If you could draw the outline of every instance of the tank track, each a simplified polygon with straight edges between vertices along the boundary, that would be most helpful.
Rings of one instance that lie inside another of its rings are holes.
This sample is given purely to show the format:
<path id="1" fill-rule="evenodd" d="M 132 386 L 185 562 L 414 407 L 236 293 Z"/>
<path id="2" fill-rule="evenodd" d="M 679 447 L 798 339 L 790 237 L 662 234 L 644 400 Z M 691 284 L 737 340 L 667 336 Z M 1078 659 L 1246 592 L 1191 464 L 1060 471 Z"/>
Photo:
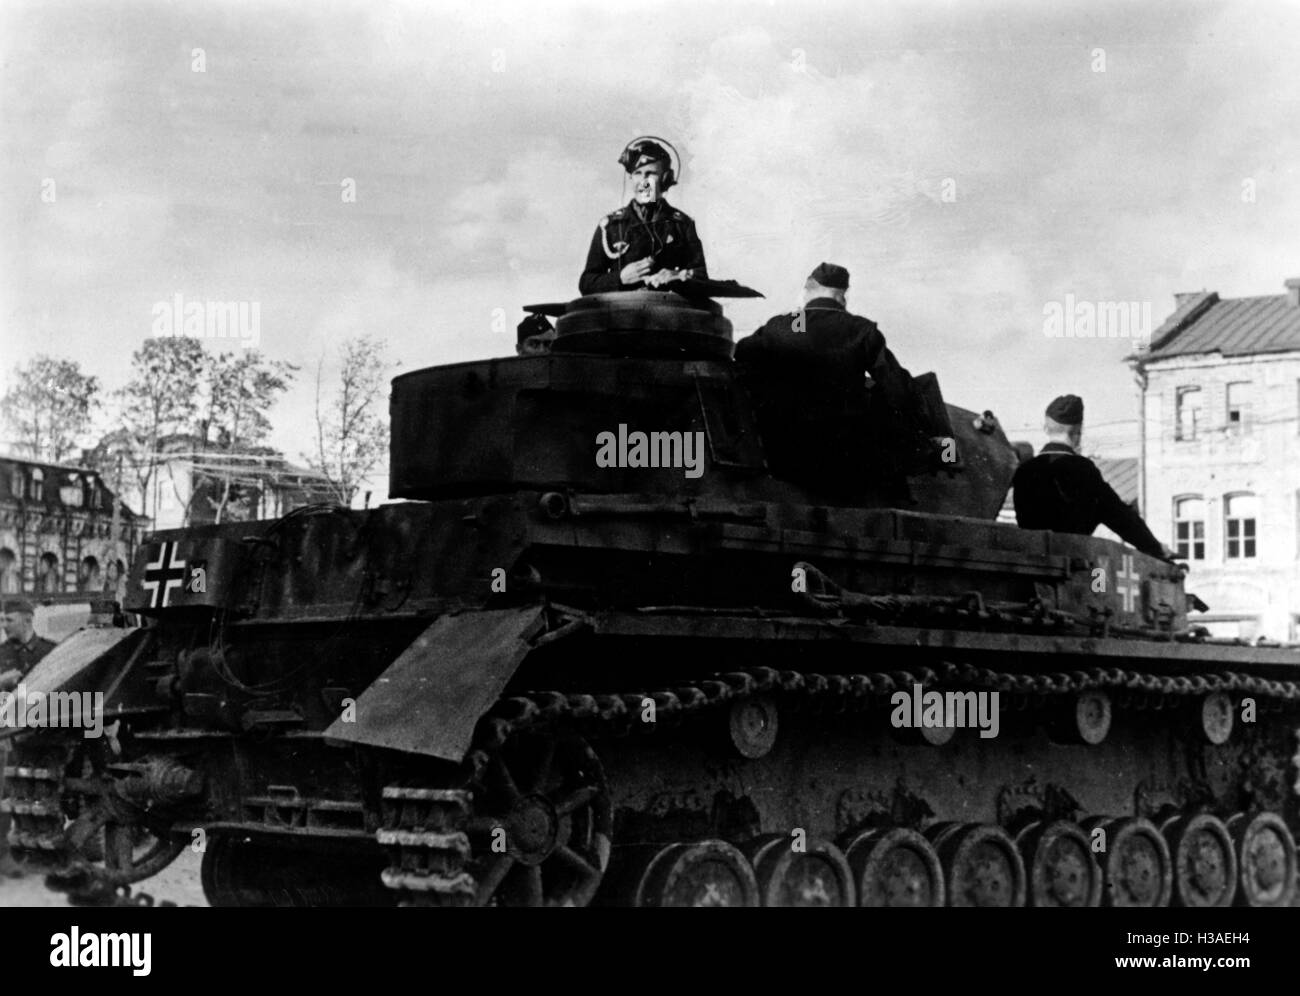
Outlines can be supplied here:
<path id="1" fill-rule="evenodd" d="M 941 666 L 844 675 L 779 670 L 762 667 L 714 674 L 697 682 L 649 692 L 584 694 L 550 690 L 503 697 L 482 719 L 465 763 L 470 773 L 462 789 L 439 789 L 390 786 L 383 789 L 383 827 L 376 834 L 390 861 L 383 883 L 397 892 L 402 905 L 475 905 L 482 897 L 471 867 L 475 829 L 473 785 L 497 750 L 518 733 L 564 727 L 582 735 L 602 738 L 635 735 L 652 735 L 697 714 L 755 696 L 776 695 L 806 707 L 833 712 L 864 710 L 897 690 L 910 690 L 918 683 L 927 689 L 996 690 L 1011 696 L 1007 708 L 1024 710 L 1045 704 L 1052 698 L 1096 690 L 1116 695 L 1117 704 L 1135 710 L 1172 708 L 1196 697 L 1224 693 L 1259 697 L 1262 708 L 1281 709 L 1300 702 L 1300 682 L 1271 680 L 1235 671 L 1175 677 L 1114 667 L 1051 673 L 1014 673 L 955 663 Z M 1300 794 L 1300 750 L 1289 760 L 1290 789 Z M 656 723 L 637 721 L 647 699 L 655 704 Z"/>
<path id="2" fill-rule="evenodd" d="M 62 805 L 63 781 L 61 768 L 57 765 L 21 765 L 5 767 L 4 776 L 6 797 L 0 801 L 0 811 L 11 813 L 12 819 L 8 841 L 11 853 L 16 860 L 29 862 L 38 867 L 51 867 L 66 863 L 70 856 L 64 832 L 64 813 Z"/>

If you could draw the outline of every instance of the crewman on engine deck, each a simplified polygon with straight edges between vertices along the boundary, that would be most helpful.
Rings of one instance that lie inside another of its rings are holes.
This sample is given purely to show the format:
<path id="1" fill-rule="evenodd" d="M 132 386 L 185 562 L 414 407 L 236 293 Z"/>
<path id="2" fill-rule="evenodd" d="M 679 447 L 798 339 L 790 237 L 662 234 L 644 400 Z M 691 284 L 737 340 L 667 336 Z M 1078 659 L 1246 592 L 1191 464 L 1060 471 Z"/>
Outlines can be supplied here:
<path id="1" fill-rule="evenodd" d="M 1105 480 L 1094 463 L 1077 452 L 1081 442 L 1083 419 L 1083 402 L 1077 395 L 1062 395 L 1046 408 L 1044 430 L 1049 440 L 1038 455 L 1020 465 L 1013 478 L 1014 502 L 1018 526 L 1028 529 L 1042 529 L 1090 536 L 1103 523 L 1122 539 L 1143 552 L 1164 559 L 1172 559 L 1172 554 L 1155 537 L 1136 510 L 1126 504 Z"/>
<path id="2" fill-rule="evenodd" d="M 633 180 L 633 200 L 602 219 L 593 236 L 579 288 L 582 294 L 665 286 L 675 281 L 708 278 L 703 248 L 692 219 L 663 200 L 664 192 L 676 184 L 679 167 L 675 169 L 665 141 L 644 135 L 626 146 L 618 161 Z"/>

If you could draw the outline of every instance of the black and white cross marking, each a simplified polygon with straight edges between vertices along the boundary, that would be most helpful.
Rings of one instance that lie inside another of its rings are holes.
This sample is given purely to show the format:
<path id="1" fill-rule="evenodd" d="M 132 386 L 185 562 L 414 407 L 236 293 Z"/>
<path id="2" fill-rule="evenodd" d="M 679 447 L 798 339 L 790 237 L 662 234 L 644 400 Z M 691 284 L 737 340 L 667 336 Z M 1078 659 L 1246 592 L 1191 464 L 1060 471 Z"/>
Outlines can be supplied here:
<path id="1" fill-rule="evenodd" d="M 1116 591 L 1123 599 L 1125 612 L 1135 612 L 1139 593 L 1140 575 L 1134 570 L 1134 561 L 1132 555 L 1122 555 L 1122 568 L 1116 573 Z"/>
<path id="2" fill-rule="evenodd" d="M 186 561 L 176 558 L 177 543 L 170 541 L 160 543 L 157 560 L 149 562 L 146 566 L 141 586 L 150 594 L 149 608 L 167 608 L 173 588 L 182 589 L 186 578 Z"/>

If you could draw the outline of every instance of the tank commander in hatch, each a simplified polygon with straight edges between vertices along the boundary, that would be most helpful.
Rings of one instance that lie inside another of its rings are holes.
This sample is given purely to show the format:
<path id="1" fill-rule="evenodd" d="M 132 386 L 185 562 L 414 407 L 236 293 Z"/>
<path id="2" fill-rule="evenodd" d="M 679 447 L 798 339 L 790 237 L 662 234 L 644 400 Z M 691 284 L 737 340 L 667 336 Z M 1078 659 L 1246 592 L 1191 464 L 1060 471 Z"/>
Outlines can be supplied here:
<path id="1" fill-rule="evenodd" d="M 869 475 L 904 493 L 904 475 L 930 456 L 933 447 L 924 431 L 911 376 L 889 349 L 875 322 L 847 311 L 848 270 L 823 261 L 806 279 L 801 310 L 777 315 L 736 345 L 735 358 L 755 406 L 772 470 L 778 476 L 813 482 L 837 490 L 859 491 Z M 871 391 L 867 392 L 864 375 L 871 377 Z"/>
<path id="2" fill-rule="evenodd" d="M 1137 511 L 1125 503 L 1105 480 L 1094 463 L 1077 452 L 1081 441 L 1083 418 L 1083 401 L 1076 395 L 1064 395 L 1057 398 L 1047 407 L 1044 428 L 1049 440 L 1038 455 L 1020 465 L 1013 478 L 1014 502 L 1018 526 L 1028 529 L 1041 529 L 1089 536 L 1103 523 L 1124 540 L 1142 552 L 1168 561 L 1174 557 L 1153 535 Z"/>
<path id="3" fill-rule="evenodd" d="M 676 183 L 680 165 L 675 169 L 666 142 L 652 136 L 641 136 L 627 145 L 618 160 L 633 181 L 633 200 L 601 219 L 593 236 L 586 263 L 579 282 L 580 293 L 585 294 L 663 286 L 676 281 L 708 278 L 703 248 L 691 218 L 664 201 L 664 193 Z"/>

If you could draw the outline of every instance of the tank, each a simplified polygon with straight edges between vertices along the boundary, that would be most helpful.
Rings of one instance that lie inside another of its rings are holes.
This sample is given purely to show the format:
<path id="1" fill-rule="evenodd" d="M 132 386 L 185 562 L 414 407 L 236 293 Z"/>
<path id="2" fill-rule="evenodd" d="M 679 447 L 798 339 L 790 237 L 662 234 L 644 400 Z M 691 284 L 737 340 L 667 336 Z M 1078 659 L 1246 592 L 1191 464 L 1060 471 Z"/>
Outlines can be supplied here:
<path id="1" fill-rule="evenodd" d="M 412 371 L 392 381 L 391 497 L 402 500 L 366 511 L 307 505 L 277 519 L 156 532 L 133 564 L 123 616 L 142 625 L 83 629 L 63 642 L 26 678 L 26 692 L 102 695 L 104 736 L 73 728 L 12 729 L 5 789 L 13 852 L 78 902 L 121 902 L 187 848 L 202 850 L 202 886 L 212 905 L 1065 906 L 1288 906 L 1296 888 L 1298 650 L 1213 641 L 1195 624 L 1183 569 L 1104 539 L 1025 530 L 996 521 L 1019 457 L 991 414 L 944 403 L 935 377 L 916 379 L 931 426 L 942 424 L 933 459 L 897 489 L 866 484 L 847 497 L 769 474 L 755 408 L 732 362 L 733 330 L 716 301 L 659 290 L 584 297 L 561 307 L 548 351 Z M 848 467 L 873 466 L 867 445 L 836 454 Z"/>

